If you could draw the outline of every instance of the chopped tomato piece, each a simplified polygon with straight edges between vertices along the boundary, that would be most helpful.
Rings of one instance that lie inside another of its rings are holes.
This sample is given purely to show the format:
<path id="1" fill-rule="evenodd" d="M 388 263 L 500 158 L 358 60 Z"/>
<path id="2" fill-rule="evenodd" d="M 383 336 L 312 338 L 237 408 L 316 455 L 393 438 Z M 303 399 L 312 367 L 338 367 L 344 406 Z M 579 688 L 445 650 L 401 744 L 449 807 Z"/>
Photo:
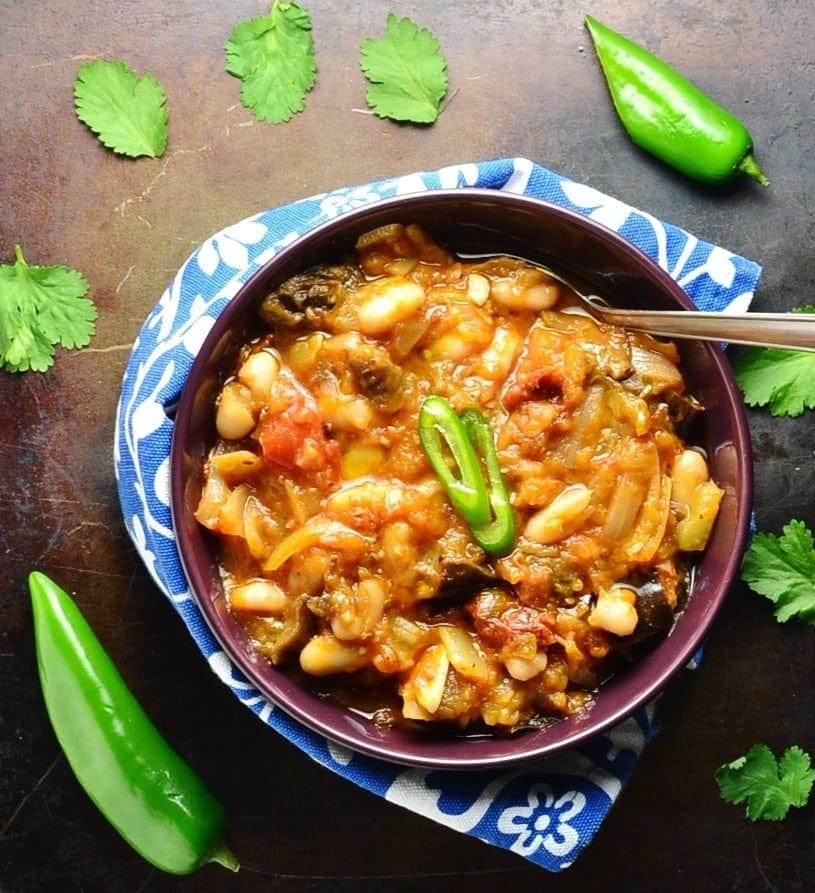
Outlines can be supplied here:
<path id="1" fill-rule="evenodd" d="M 264 461 L 290 470 L 296 468 L 306 471 L 317 471 L 325 469 L 339 470 L 340 450 L 336 442 L 326 437 L 323 418 L 313 398 L 298 388 L 296 383 L 281 375 L 274 383 L 267 405 L 262 412 L 256 435 L 260 444 Z"/>
<path id="2" fill-rule="evenodd" d="M 496 647 L 500 647 L 521 636 L 530 635 L 540 644 L 545 645 L 551 644 L 555 640 L 552 618 L 531 606 L 522 604 L 507 593 L 491 590 L 485 590 L 474 598 L 467 606 L 476 630 L 483 640 Z"/>
<path id="3" fill-rule="evenodd" d="M 581 402 L 584 396 L 583 384 L 589 370 L 587 355 L 572 339 L 561 333 L 539 326 L 533 326 L 530 330 L 524 350 L 513 374 L 510 378 L 503 395 L 503 404 L 508 409 L 513 409 L 523 402 L 529 400 L 554 401 L 570 409 Z"/>

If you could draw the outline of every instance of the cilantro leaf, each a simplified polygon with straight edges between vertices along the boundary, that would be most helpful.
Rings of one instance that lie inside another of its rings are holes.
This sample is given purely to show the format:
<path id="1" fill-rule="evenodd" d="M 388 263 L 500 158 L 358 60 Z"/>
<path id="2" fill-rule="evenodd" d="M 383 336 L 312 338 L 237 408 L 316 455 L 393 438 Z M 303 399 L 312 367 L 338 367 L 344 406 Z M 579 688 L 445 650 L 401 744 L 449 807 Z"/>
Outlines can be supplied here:
<path id="1" fill-rule="evenodd" d="M 741 577 L 754 591 L 769 598 L 776 606 L 775 615 L 780 622 L 785 622 L 795 616 L 815 626 L 815 549 L 813 545 L 813 535 L 802 521 L 792 519 L 784 528 L 781 536 L 758 532 L 744 557 L 741 568 Z"/>
<path id="2" fill-rule="evenodd" d="M 747 349 L 734 364 L 734 373 L 746 401 L 751 406 L 768 406 L 772 415 L 797 417 L 807 409 L 815 409 L 815 353 L 775 348 L 752 347 Z M 815 313 L 815 306 L 808 305 L 802 308 L 796 308 L 794 312 Z"/>
<path id="3" fill-rule="evenodd" d="M 310 16 L 307 11 L 296 3 L 275 1 L 268 15 L 249 19 L 235 26 L 225 46 L 227 60 L 226 71 L 242 80 L 240 92 L 241 101 L 259 120 L 271 123 L 284 123 L 304 108 L 305 96 L 314 85 L 316 77 L 316 66 Z"/>
<path id="4" fill-rule="evenodd" d="M 395 120 L 429 124 L 436 120 L 440 112 L 440 104 L 447 90 L 448 83 L 445 57 L 436 38 L 426 29 L 420 29 L 407 17 L 399 19 L 391 12 L 387 18 L 386 33 L 382 39 L 367 38 L 362 41 L 360 66 L 371 84 L 366 94 L 367 104 L 378 116 Z"/>
<path id="5" fill-rule="evenodd" d="M 0 264 L 0 366 L 10 371 L 46 371 L 53 363 L 55 344 L 68 348 L 86 347 L 95 330 L 94 323 L 98 313 L 92 301 L 85 296 L 88 290 L 88 283 L 82 274 L 65 266 L 46 266 L 28 265 L 23 256 L 19 244 L 15 248 L 16 260 L 14 264 Z"/>
<path id="6" fill-rule="evenodd" d="M 791 806 L 801 807 L 808 801 L 815 775 L 815 771 L 811 768 L 809 755 L 798 746 L 790 746 L 778 762 L 772 752 L 766 745 L 757 744 L 750 749 L 747 754 L 719 768 L 716 774 L 716 780 L 723 800 L 734 804 L 747 803 L 746 814 L 753 821 L 761 819 L 778 821 L 784 818 Z"/>
<path id="7" fill-rule="evenodd" d="M 119 60 L 95 60 L 81 65 L 74 86 L 76 116 L 94 132 L 105 146 L 117 153 L 132 157 L 144 156 L 160 157 L 166 149 L 168 121 L 165 90 L 149 72 L 140 78 L 127 66 Z"/>

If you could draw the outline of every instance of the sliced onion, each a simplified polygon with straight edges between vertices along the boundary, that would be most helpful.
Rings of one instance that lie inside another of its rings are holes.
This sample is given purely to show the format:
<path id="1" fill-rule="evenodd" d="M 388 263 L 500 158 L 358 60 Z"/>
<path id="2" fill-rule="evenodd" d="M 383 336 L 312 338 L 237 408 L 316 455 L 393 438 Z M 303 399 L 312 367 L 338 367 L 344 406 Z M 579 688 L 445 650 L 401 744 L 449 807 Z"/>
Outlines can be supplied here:
<path id="1" fill-rule="evenodd" d="M 262 568 L 266 572 L 278 570 L 290 557 L 315 546 L 319 546 L 334 550 L 357 550 L 373 543 L 373 538 L 365 535 L 337 521 L 319 515 L 313 517 L 283 540 L 271 553 Z"/>
<path id="2" fill-rule="evenodd" d="M 571 468 L 575 467 L 579 451 L 587 447 L 593 447 L 598 442 L 600 429 L 608 423 L 606 402 L 604 399 L 605 391 L 602 386 L 591 386 L 588 391 L 581 407 L 575 418 L 575 422 L 563 452 L 565 464 Z"/>
<path id="3" fill-rule="evenodd" d="M 238 483 L 251 475 L 260 469 L 263 463 L 259 455 L 249 450 L 241 449 L 213 455 L 210 460 L 212 465 L 217 469 L 230 484 Z"/>
<path id="4" fill-rule="evenodd" d="M 241 484 L 231 492 L 221 508 L 218 517 L 217 528 L 222 534 L 240 537 L 244 537 L 244 508 L 250 491 L 247 485 Z"/>
<path id="5" fill-rule="evenodd" d="M 665 356 L 655 351 L 651 351 L 637 345 L 632 345 L 631 350 L 632 365 L 641 378 L 653 387 L 657 391 L 669 389 L 681 392 L 683 388 L 683 379 L 678 367 Z"/>
<path id="6" fill-rule="evenodd" d="M 489 679 L 490 671 L 489 665 L 468 633 L 457 627 L 445 625 L 438 627 L 439 636 L 449 658 L 451 664 L 460 675 L 475 682 L 483 683 Z"/>
<path id="7" fill-rule="evenodd" d="M 195 517 L 198 523 L 211 530 L 217 530 L 219 514 L 231 491 L 220 472 L 210 463 L 206 473 L 205 482 L 195 512 Z"/>
<path id="8" fill-rule="evenodd" d="M 622 543 L 621 548 L 628 560 L 643 563 L 650 562 L 654 557 L 663 539 L 670 511 L 670 497 L 671 489 L 670 478 L 658 472 L 652 477 L 635 527 Z"/>
<path id="9" fill-rule="evenodd" d="M 429 329 L 431 321 L 428 315 L 421 315 L 402 323 L 393 341 L 394 348 L 397 354 L 402 357 L 406 357 L 414 348 Z"/>
<path id="10" fill-rule="evenodd" d="M 243 512 L 243 534 L 250 552 L 253 557 L 260 560 L 268 555 L 274 542 L 278 537 L 274 535 L 275 531 L 275 524 L 268 510 L 256 496 L 250 495 L 245 500 Z"/>
<path id="11" fill-rule="evenodd" d="M 404 701 L 404 707 L 409 709 L 408 705 L 413 702 L 429 714 L 433 714 L 439 709 L 444 693 L 450 662 L 445 648 L 440 643 L 427 648 L 418 660 L 402 690 Z"/>
<path id="12" fill-rule="evenodd" d="M 641 510 L 646 490 L 646 486 L 641 476 L 628 472 L 624 472 L 619 479 L 615 488 L 608 507 L 608 512 L 602 534 L 609 540 L 620 541 L 630 532 Z"/>

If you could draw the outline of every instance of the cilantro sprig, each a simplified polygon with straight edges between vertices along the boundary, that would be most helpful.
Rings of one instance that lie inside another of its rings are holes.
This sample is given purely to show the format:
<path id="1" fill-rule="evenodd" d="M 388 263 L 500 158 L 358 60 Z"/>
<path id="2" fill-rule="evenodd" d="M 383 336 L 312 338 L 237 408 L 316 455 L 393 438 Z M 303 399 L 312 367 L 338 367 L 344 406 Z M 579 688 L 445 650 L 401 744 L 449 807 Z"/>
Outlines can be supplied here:
<path id="1" fill-rule="evenodd" d="M 316 78 L 316 67 L 311 20 L 308 12 L 296 3 L 275 1 L 268 15 L 245 20 L 235 26 L 225 46 L 227 61 L 226 70 L 241 80 L 240 96 L 242 104 L 248 108 L 257 119 L 270 123 L 284 123 L 304 108 L 305 96 L 313 88 Z"/>
<path id="2" fill-rule="evenodd" d="M 815 776 L 815 771 L 811 766 L 810 756 L 798 746 L 788 747 L 779 761 L 765 744 L 756 744 L 743 756 L 719 768 L 715 778 L 722 798 L 727 802 L 735 804 L 746 803 L 746 815 L 753 821 L 761 819 L 775 821 L 785 818 L 790 808 L 804 806 L 808 801 Z"/>
<path id="3" fill-rule="evenodd" d="M 18 244 L 15 248 L 16 261 L 12 264 L 0 264 L 0 367 L 13 372 L 30 370 L 44 372 L 52 365 L 57 344 L 69 349 L 85 347 L 94 333 L 97 310 L 91 300 L 86 297 L 88 283 L 83 275 L 77 271 L 62 265 L 44 266 L 28 265 Z"/>
<path id="4" fill-rule="evenodd" d="M 748 405 L 769 408 L 771 415 L 797 417 L 807 409 L 815 409 L 815 353 L 774 348 L 750 347 L 734 362 L 734 373 Z M 802 313 L 815 313 L 815 306 L 809 305 L 793 310 Z"/>
<path id="5" fill-rule="evenodd" d="M 781 536 L 761 532 L 757 533 L 742 562 L 741 577 L 754 591 L 768 598 L 775 606 L 774 613 L 779 622 L 785 622 L 792 618 L 798 618 L 815 626 L 815 551 L 812 533 L 802 521 L 794 519 L 784 526 Z"/>
<path id="6" fill-rule="evenodd" d="M 146 156 L 159 158 L 164 152 L 167 144 L 168 118 L 165 89 L 149 72 L 139 78 L 125 63 L 115 60 L 93 60 L 82 65 L 78 71 L 74 85 L 74 101 L 77 117 L 92 130 L 106 147 L 117 153 L 132 157 Z"/>
<path id="7" fill-rule="evenodd" d="M 442 101 L 448 86 L 446 60 L 434 35 L 427 29 L 421 29 L 407 17 L 399 19 L 391 12 L 387 18 L 386 33 L 381 39 L 367 38 L 362 41 L 360 66 L 371 84 L 366 93 L 367 104 L 378 116 L 415 123 L 430 124 L 438 118 Z"/>

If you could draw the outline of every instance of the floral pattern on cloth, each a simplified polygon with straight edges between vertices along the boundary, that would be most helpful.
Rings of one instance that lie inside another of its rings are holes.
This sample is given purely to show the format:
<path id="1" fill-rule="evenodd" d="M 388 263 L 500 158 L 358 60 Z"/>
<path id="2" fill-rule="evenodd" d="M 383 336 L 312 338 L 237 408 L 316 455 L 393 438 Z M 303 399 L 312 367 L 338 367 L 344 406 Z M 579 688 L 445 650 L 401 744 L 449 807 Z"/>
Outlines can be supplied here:
<path id="1" fill-rule="evenodd" d="M 194 358 L 215 319 L 240 286 L 268 259 L 309 229 L 348 210 L 391 196 L 441 188 L 479 187 L 501 189 L 547 199 L 605 224 L 645 251 L 680 284 L 702 310 L 746 310 L 761 272 L 755 263 L 695 237 L 681 229 L 520 157 L 475 163 L 466 163 L 333 191 L 260 213 L 214 234 L 188 258 L 142 326 L 126 368 L 116 419 L 115 463 L 120 501 L 126 527 L 149 573 L 177 610 L 213 671 L 251 711 L 320 764 L 375 794 L 453 829 L 515 853 L 554 873 L 568 867 L 591 841 L 635 767 L 646 744 L 657 731 L 656 703 L 648 705 L 613 729 L 573 749 L 521 767 L 466 772 L 419 769 L 373 759 L 322 738 L 270 703 L 242 676 L 216 642 L 192 598 L 176 548 L 170 510 L 169 457 L 173 425 L 171 416 Z"/>

